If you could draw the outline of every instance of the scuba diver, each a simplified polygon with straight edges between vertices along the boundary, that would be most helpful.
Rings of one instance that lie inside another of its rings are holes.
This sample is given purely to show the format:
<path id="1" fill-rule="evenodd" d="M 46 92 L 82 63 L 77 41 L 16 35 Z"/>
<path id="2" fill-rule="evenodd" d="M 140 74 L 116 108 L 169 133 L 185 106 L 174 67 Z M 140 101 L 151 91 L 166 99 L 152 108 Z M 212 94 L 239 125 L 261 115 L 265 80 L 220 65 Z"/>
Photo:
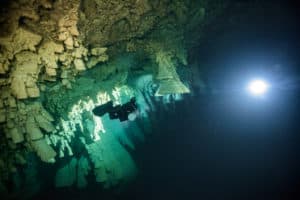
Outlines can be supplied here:
<path id="1" fill-rule="evenodd" d="M 110 101 L 102 105 L 95 107 L 92 111 L 94 115 L 101 117 L 107 113 L 109 113 L 110 120 L 111 119 L 118 119 L 122 122 L 123 121 L 129 120 L 133 121 L 136 117 L 137 106 L 135 97 L 134 97 L 130 99 L 130 101 L 122 105 L 113 106 L 113 101 Z"/>

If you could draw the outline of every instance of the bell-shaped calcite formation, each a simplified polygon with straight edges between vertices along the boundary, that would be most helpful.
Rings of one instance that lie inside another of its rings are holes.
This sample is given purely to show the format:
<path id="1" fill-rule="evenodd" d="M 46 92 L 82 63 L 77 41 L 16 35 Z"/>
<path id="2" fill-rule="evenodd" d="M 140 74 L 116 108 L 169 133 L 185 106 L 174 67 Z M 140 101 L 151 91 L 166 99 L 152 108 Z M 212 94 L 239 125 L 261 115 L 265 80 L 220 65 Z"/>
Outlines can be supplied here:
<path id="1" fill-rule="evenodd" d="M 25 126 L 27 134 L 28 134 L 29 138 L 29 139 L 33 140 L 37 140 L 43 138 L 43 135 L 40 129 L 35 121 L 33 116 L 29 116 L 27 119 Z"/>
<path id="2" fill-rule="evenodd" d="M 53 148 L 49 145 L 47 143 L 45 139 L 43 137 L 43 139 L 32 141 L 31 143 L 38 156 L 40 157 L 42 161 L 46 162 L 51 163 L 55 162 L 55 159 L 56 153 Z"/>
<path id="3" fill-rule="evenodd" d="M 190 91 L 181 81 L 176 71 L 176 68 L 172 60 L 171 54 L 166 53 L 161 51 L 156 54 L 156 61 L 158 64 L 158 73 L 156 77 L 156 78 L 159 82 L 159 87 L 155 94 L 155 96 L 161 96 L 171 94 L 177 94 L 190 93 Z"/>
<path id="4" fill-rule="evenodd" d="M 179 94 L 190 93 L 190 91 L 180 80 L 172 79 L 168 79 L 166 80 L 161 80 L 159 83 L 159 87 L 155 94 L 155 96 L 161 96 L 171 94 Z"/>
<path id="5" fill-rule="evenodd" d="M 156 79 L 160 80 L 167 79 L 173 79 L 176 72 L 175 67 L 172 62 L 171 56 L 166 53 L 162 52 L 158 52 L 156 55 L 156 61 L 158 64 L 158 72 L 156 78 Z"/>

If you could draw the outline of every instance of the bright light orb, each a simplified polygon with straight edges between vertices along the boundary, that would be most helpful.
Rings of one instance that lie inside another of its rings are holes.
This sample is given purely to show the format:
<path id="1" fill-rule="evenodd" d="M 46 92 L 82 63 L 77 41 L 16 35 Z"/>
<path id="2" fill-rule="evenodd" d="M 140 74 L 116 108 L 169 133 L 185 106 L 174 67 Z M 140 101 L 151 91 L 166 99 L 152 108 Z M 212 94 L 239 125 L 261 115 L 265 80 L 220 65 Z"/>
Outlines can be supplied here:
<path id="1" fill-rule="evenodd" d="M 261 96 L 265 94 L 268 90 L 269 86 L 268 83 L 263 80 L 254 80 L 250 82 L 248 86 L 248 90 L 252 95 L 257 96 Z"/>

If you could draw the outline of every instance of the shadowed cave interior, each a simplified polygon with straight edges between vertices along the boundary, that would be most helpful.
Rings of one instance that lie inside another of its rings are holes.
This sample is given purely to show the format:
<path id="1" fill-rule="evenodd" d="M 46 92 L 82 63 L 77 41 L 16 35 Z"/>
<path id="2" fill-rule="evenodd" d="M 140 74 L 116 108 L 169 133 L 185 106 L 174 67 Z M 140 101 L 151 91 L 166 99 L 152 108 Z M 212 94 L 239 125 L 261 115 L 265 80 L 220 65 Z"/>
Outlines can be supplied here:
<path id="1" fill-rule="evenodd" d="M 161 0 L 114 0 L 110 1 L 96 0 L 54 0 L 28 1 L 1 1 L 0 23 L 0 199 L 184 199 L 296 199 L 300 198 L 299 189 L 299 91 L 299 33 L 297 5 L 291 1 L 277 1 Z M 253 96 L 245 87 L 252 78 L 265 79 L 270 86 L 265 95 Z M 109 102 L 110 106 L 103 115 L 95 115 L 92 109 L 101 108 Z M 137 107 L 128 109 L 128 104 L 134 98 Z M 113 120 L 111 112 L 118 116 Z"/>

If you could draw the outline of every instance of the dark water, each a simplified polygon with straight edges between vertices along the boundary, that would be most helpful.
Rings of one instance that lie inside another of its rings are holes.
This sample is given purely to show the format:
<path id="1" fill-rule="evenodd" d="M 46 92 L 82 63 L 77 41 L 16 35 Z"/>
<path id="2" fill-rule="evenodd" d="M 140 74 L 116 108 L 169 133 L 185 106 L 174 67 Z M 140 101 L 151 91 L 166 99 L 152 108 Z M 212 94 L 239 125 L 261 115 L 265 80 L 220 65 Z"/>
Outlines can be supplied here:
<path id="1" fill-rule="evenodd" d="M 299 128 L 291 123 L 297 124 L 297 120 L 292 117 L 290 112 L 285 112 L 278 107 L 273 116 L 263 114 L 271 110 L 263 109 L 259 111 L 248 111 L 244 114 L 238 110 L 233 111 L 225 104 L 201 106 L 197 106 L 199 98 L 192 102 L 193 110 L 184 111 L 185 105 L 176 111 L 182 114 L 168 122 L 161 122 L 161 126 L 166 126 L 170 128 L 163 128 L 160 133 L 164 136 L 152 138 L 139 152 L 139 163 L 142 170 L 140 180 L 137 187 L 132 190 L 130 195 L 140 195 L 142 199 L 180 199 L 184 198 L 195 199 L 285 199 L 297 192 L 299 173 L 298 168 L 299 148 L 297 142 Z"/>
<path id="2" fill-rule="evenodd" d="M 295 8 L 286 1 L 273 9 L 270 8 L 260 12 L 253 9 L 247 17 L 243 18 L 241 13 L 240 21 L 220 34 L 212 35 L 200 46 L 193 51 L 190 59 L 199 60 L 199 67 L 203 72 L 211 91 L 217 87 L 219 91 L 197 96 L 178 104 L 175 113 L 171 114 L 158 124 L 158 134 L 147 140 L 146 144 L 138 148 L 136 158 L 142 173 L 136 183 L 128 192 L 127 199 L 259 199 L 300 199 L 299 130 L 300 109 L 299 96 L 299 49 L 299 28 Z M 241 86 L 248 77 L 263 74 L 275 84 L 280 85 L 287 81 L 292 84 L 273 89 L 265 100 L 261 101 L 247 97 L 240 91 L 236 91 L 237 86 Z"/>

